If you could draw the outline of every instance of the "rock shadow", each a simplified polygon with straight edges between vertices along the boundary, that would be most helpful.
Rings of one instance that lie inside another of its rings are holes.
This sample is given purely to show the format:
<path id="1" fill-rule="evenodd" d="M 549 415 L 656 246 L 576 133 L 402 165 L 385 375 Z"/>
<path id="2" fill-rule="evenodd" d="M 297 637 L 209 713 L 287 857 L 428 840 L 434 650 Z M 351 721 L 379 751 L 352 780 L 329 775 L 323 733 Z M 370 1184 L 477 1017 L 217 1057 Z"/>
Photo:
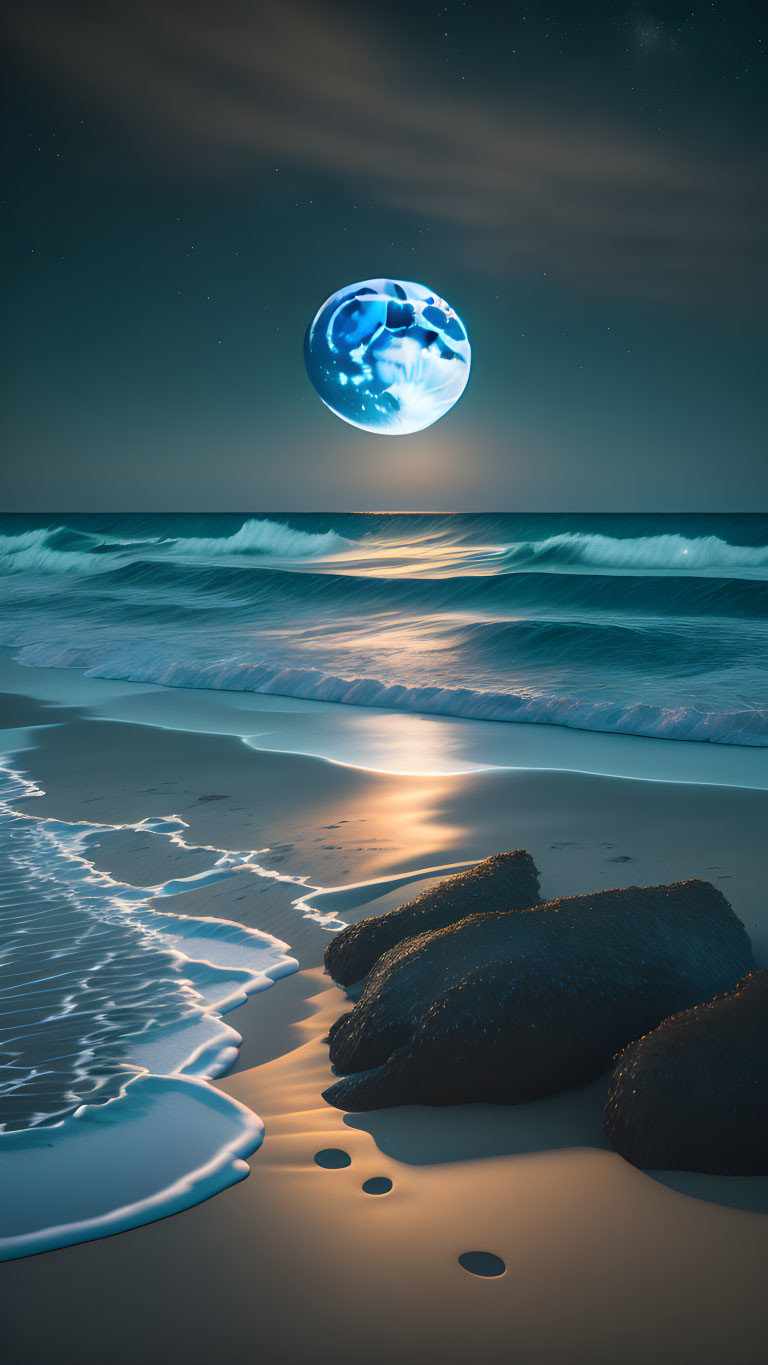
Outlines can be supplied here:
<path id="1" fill-rule="evenodd" d="M 602 1111 L 606 1090 L 606 1080 L 529 1103 L 514 1105 L 473 1104 L 450 1106 L 409 1106 L 345 1114 L 345 1125 L 370 1133 L 383 1155 L 413 1166 L 435 1165 L 503 1156 L 519 1156 L 574 1147 L 590 1147 L 611 1150 L 602 1128 Z"/>

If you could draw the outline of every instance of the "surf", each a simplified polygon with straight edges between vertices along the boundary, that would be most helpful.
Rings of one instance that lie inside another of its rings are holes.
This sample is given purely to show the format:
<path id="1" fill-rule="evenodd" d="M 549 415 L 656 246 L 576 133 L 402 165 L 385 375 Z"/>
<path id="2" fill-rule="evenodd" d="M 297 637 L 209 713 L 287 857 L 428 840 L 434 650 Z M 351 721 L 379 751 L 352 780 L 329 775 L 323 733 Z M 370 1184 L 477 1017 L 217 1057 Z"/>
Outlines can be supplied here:
<path id="1" fill-rule="evenodd" d="M 766 674 L 768 667 L 768 517 L 610 516 L 330 513 L 262 516 L 140 516 L 3 519 L 0 525 L 0 560 L 4 589 L 0 603 L 0 640 L 27 666 L 82 669 L 92 675 L 178 687 L 252 691 L 414 712 L 755 746 L 765 744 Z"/>

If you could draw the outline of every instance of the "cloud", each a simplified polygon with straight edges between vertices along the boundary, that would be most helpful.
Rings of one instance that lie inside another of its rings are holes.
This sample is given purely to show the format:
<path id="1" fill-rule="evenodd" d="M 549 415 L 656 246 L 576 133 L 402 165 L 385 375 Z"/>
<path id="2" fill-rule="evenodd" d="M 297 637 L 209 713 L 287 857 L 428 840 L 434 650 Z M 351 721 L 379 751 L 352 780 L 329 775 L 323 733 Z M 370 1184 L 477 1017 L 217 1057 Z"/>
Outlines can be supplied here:
<path id="1" fill-rule="evenodd" d="M 192 175 L 238 175 L 256 161 L 284 162 L 366 189 L 377 202 L 442 224 L 454 246 L 469 261 L 509 279 L 542 268 L 579 287 L 617 294 L 708 302 L 751 299 L 761 233 L 756 170 L 710 158 L 704 149 L 657 143 L 612 126 L 608 117 L 586 119 L 551 113 L 517 100 L 512 82 L 505 98 L 450 98 L 431 84 L 430 75 L 400 50 L 392 33 L 353 24 L 330 7 L 290 0 L 255 4 L 240 0 L 207 3 L 149 0 L 110 4 L 61 4 L 59 0 L 27 0 L 10 15 L 17 48 L 29 60 L 140 132 L 151 151 Z"/>

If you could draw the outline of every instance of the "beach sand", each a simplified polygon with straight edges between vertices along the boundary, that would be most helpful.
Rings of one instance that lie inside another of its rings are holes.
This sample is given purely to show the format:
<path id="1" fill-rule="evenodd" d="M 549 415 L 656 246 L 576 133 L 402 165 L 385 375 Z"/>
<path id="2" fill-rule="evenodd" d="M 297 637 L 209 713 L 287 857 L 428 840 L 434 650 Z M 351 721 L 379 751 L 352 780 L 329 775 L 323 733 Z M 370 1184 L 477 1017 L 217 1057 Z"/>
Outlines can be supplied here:
<path id="1" fill-rule="evenodd" d="M 320 1097 L 331 1076 L 323 1038 L 346 1001 L 321 970 L 328 931 L 293 908 L 297 886 L 243 875 L 184 896 L 184 913 L 228 917 L 273 933 L 288 942 L 302 969 L 228 1016 L 244 1039 L 238 1062 L 217 1085 L 259 1113 L 267 1132 L 247 1180 L 187 1211 L 123 1234 L 2 1265 L 4 1357 L 14 1363 L 197 1365 L 221 1358 L 282 1362 L 488 1361 L 548 1365 L 757 1365 L 765 1359 L 768 1336 L 768 1181 L 644 1174 L 609 1150 L 600 1128 L 606 1083 L 519 1107 L 404 1108 L 356 1116 L 333 1110 Z M 553 771 L 387 773 L 250 747 L 229 730 L 223 702 L 220 733 L 187 730 L 180 697 L 178 729 L 101 716 L 133 708 L 159 689 L 61 688 L 63 711 L 52 707 L 52 673 L 35 689 L 32 669 L 26 699 L 17 673 L 6 725 L 47 727 L 17 733 L 14 763 L 46 791 L 29 810 L 67 820 L 118 823 L 177 813 L 188 823 L 188 842 L 234 850 L 259 849 L 263 866 L 328 889 L 473 860 L 499 850 L 526 847 L 541 870 L 543 897 L 699 876 L 719 885 L 749 929 L 759 964 L 768 965 L 765 838 L 768 793 L 730 787 L 637 781 Z M 141 886 L 172 877 L 175 850 L 130 831 L 106 835 L 91 853 L 97 866 Z M 347 920 L 395 905 L 409 895 L 393 887 L 373 901 L 365 889 L 324 899 Z M 466 1273 L 457 1257 L 470 1249 L 493 1252 L 506 1262 L 506 1274 L 489 1280 Z M 313 1155 L 326 1146 L 346 1150 L 352 1162 L 340 1170 L 318 1167 Z M 383 1197 L 362 1193 L 365 1179 L 388 1176 L 394 1188 Z"/>

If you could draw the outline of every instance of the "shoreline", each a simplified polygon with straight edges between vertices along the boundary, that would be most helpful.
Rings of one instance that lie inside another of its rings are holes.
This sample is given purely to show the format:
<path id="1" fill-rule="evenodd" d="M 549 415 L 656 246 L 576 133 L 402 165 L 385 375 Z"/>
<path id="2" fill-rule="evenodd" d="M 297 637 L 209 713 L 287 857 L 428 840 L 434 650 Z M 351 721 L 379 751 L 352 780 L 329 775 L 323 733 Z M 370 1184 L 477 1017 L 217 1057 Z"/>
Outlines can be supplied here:
<path id="1" fill-rule="evenodd" d="M 321 759 L 354 769 L 386 774 L 440 773 L 449 776 L 496 768 L 564 772 L 650 781 L 768 789 L 768 763 L 760 746 L 659 738 L 538 723 L 520 723 L 410 713 L 344 703 L 307 700 L 271 693 L 191 688 L 90 677 L 77 668 L 43 667 L 17 663 L 9 646 L 0 646 L 0 694 L 30 698 L 54 708 L 67 707 L 113 721 L 123 721 L 188 732 L 236 736 L 255 749 Z"/>
<path id="2" fill-rule="evenodd" d="M 440 1110 L 412 1108 L 346 1117 L 319 1098 L 331 1077 L 323 1037 L 347 1002 L 320 969 L 327 930 L 291 908 L 285 882 L 272 881 L 256 894 L 252 875 L 245 872 L 184 894 L 183 913 L 233 919 L 284 940 L 301 969 L 229 1014 L 243 1040 L 236 1062 L 213 1086 L 261 1116 L 267 1132 L 246 1180 L 186 1211 L 119 1235 L 6 1263 L 8 1355 L 16 1362 L 102 1363 L 106 1342 L 115 1365 L 138 1358 L 195 1365 L 224 1353 L 256 1352 L 268 1363 L 303 1357 L 352 1365 L 363 1354 L 374 1364 L 430 1351 L 451 1364 L 478 1355 L 495 1365 L 515 1354 L 536 1365 L 615 1365 L 617 1349 L 626 1365 L 646 1365 L 651 1358 L 680 1365 L 759 1365 L 768 1326 L 761 1271 L 768 1249 L 767 1182 L 649 1176 L 626 1165 L 601 1137 L 601 1084 L 512 1110 L 479 1105 Z M 501 767 L 472 772 L 382 773 L 247 745 L 230 733 L 164 728 L 146 720 L 96 719 L 69 686 L 69 702 L 56 721 L 42 704 L 14 702 L 13 721 L 39 725 L 13 760 L 46 790 L 34 813 L 99 824 L 179 814 L 194 845 L 261 850 L 258 860 L 273 871 L 334 889 L 326 905 L 347 920 L 389 908 L 405 897 L 396 885 L 374 900 L 342 903 L 344 887 L 482 857 L 506 847 L 527 847 L 540 867 L 545 898 L 627 884 L 705 877 L 721 888 L 749 929 L 760 966 L 768 962 L 768 910 L 763 903 L 763 837 L 768 809 L 766 791 Z M 126 830 L 91 850 L 97 868 L 139 886 L 169 873 L 168 854 Z M 484 1281 L 461 1270 L 457 1256 L 476 1247 L 503 1256 L 508 1271 L 498 1280 Z M 342 1146 L 353 1159 L 346 1169 L 322 1170 L 313 1155 L 324 1146 Z M 155 690 L 125 684 L 120 706 L 157 707 Z M 362 1194 L 361 1183 L 374 1175 L 393 1179 L 393 1193 L 379 1198 Z M 105 707 L 115 709 L 114 684 L 104 684 Z M 142 1312 L 125 1312 L 128 1285 Z M 221 725 L 234 723 L 227 704 L 221 705 Z"/>

